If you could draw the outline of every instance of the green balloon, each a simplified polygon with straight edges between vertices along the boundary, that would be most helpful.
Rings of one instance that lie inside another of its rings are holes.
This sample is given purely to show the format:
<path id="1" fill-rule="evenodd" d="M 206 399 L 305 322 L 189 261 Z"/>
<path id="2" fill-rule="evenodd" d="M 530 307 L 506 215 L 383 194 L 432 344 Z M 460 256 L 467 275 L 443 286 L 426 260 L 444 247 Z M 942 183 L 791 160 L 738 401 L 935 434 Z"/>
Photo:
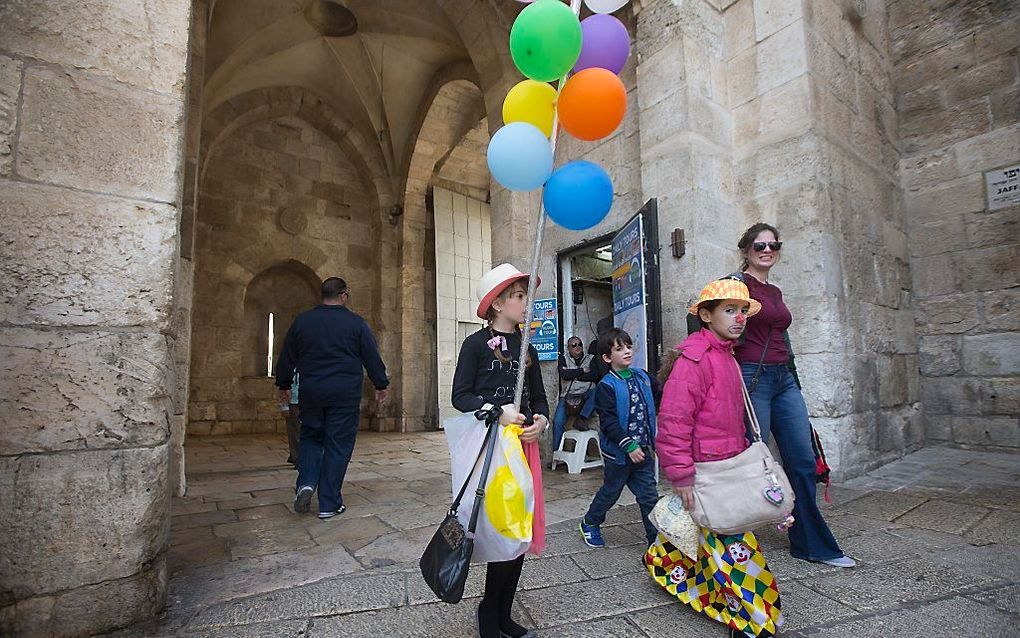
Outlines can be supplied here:
<path id="1" fill-rule="evenodd" d="M 517 67 L 526 77 L 541 82 L 559 80 L 573 68 L 580 54 L 582 43 L 582 31 L 578 18 L 568 6 L 559 0 L 536 0 L 522 11 L 514 22 L 510 36 L 510 47 L 512 59 Z"/>

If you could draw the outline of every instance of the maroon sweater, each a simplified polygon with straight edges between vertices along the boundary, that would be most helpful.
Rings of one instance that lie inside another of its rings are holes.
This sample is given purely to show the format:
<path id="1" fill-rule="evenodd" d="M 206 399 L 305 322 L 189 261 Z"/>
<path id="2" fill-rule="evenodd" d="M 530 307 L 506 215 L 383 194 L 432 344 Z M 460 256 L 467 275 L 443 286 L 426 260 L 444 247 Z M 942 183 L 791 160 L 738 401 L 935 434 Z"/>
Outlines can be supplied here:
<path id="1" fill-rule="evenodd" d="M 764 364 L 786 364 L 789 358 L 789 354 L 784 338 L 784 333 L 792 323 L 792 315 L 783 300 L 781 289 L 774 285 L 760 281 L 745 271 L 744 278 L 751 297 L 762 304 L 762 310 L 748 320 L 743 339 L 734 349 L 737 360 L 742 363 L 757 363 L 762 360 L 762 353 L 770 332 L 772 336 L 768 343 L 768 351 L 763 360 Z"/>

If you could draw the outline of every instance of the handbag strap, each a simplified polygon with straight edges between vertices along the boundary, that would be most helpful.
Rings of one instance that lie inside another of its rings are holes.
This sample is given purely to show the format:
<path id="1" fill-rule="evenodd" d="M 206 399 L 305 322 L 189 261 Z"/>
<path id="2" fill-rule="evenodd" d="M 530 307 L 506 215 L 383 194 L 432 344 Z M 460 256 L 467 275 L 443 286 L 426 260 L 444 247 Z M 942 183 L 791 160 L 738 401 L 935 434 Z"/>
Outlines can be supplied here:
<path id="1" fill-rule="evenodd" d="M 449 514 L 455 515 L 460 505 L 462 499 L 470 482 L 471 476 L 471 472 L 469 472 L 451 506 Z M 472 469 L 477 465 L 482 456 L 486 451 L 489 440 L 492 436 L 494 428 L 488 426 L 486 434 L 475 461 L 472 465 Z"/>
<path id="2" fill-rule="evenodd" d="M 750 388 L 747 392 L 753 393 L 760 379 L 763 369 L 763 363 L 768 351 L 768 349 L 772 336 L 772 330 L 770 327 L 756 371 L 752 378 Z"/>
<path id="3" fill-rule="evenodd" d="M 498 427 L 498 412 L 495 417 L 488 421 L 487 424 L 489 429 L 487 449 L 477 488 L 475 492 L 476 496 L 472 509 L 467 532 L 473 534 L 476 528 L 477 522 L 480 512 L 480 507 L 485 491 L 484 487 L 487 476 L 489 472 L 497 438 L 495 432 Z"/>
<path id="4" fill-rule="evenodd" d="M 743 381 L 743 377 L 738 363 L 734 358 L 734 363 L 737 369 L 738 378 L 740 379 L 742 394 L 745 408 L 755 438 L 755 442 L 762 442 L 760 426 L 753 405 L 751 401 L 749 392 Z"/>

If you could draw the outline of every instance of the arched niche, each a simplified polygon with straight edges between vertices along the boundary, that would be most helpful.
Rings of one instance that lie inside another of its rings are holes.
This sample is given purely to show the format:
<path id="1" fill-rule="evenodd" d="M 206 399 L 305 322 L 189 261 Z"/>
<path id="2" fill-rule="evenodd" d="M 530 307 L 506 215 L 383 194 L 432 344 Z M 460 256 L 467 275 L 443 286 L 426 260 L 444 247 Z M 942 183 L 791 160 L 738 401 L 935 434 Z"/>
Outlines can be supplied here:
<path id="1" fill-rule="evenodd" d="M 286 332 L 297 315 L 319 302 L 321 281 L 311 268 L 295 260 L 288 260 L 265 269 L 254 276 L 246 287 L 244 297 L 244 335 L 246 356 L 243 362 L 243 375 L 251 377 L 275 375 L 275 365 L 278 360 Z M 273 343 L 272 366 L 270 370 L 269 343 Z M 270 313 L 273 317 L 272 339 L 270 339 L 269 320 Z"/>

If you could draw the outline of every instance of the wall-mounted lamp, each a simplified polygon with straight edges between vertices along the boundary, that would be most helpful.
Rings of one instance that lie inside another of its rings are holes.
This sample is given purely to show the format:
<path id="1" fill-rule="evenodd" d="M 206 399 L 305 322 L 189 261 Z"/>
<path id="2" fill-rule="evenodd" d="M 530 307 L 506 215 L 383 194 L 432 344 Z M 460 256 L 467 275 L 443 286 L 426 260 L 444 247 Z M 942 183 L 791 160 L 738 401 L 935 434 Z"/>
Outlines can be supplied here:
<path id="1" fill-rule="evenodd" d="M 671 232 L 671 248 L 673 257 L 680 258 L 685 255 L 686 249 L 685 230 L 677 228 Z"/>

